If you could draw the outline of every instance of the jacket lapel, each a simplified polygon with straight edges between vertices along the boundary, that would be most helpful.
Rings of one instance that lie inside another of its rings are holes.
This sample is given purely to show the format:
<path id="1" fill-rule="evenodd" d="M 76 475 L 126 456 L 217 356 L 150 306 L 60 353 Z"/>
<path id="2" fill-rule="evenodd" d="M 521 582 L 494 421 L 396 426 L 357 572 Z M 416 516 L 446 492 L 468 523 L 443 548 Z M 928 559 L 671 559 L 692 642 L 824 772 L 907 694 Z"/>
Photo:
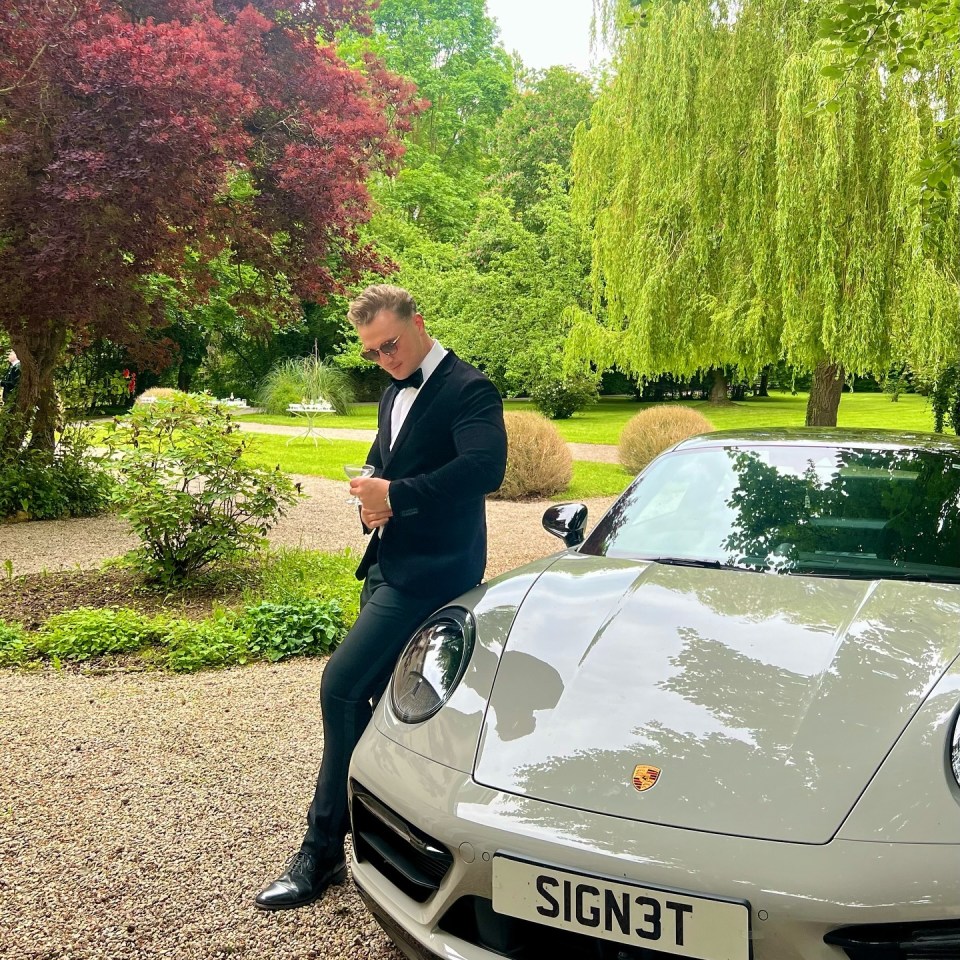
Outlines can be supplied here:
<path id="1" fill-rule="evenodd" d="M 436 369 L 421 387 L 414 403 L 403 422 L 399 433 L 391 450 L 388 438 L 380 441 L 385 472 L 389 466 L 389 462 L 397 453 L 417 422 L 430 405 L 452 369 L 457 358 L 451 349 L 444 357 Z M 390 400 L 387 415 L 388 434 L 393 405 L 398 393 L 397 389 L 391 384 L 389 389 L 393 391 L 393 396 Z"/>

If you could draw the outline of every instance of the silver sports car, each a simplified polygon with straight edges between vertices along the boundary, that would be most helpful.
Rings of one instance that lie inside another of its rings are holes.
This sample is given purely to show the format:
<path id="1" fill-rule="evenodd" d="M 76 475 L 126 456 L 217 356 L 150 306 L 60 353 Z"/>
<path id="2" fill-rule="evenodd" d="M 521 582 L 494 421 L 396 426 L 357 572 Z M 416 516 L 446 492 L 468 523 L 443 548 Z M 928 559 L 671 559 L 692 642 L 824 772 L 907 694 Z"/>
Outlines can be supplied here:
<path id="1" fill-rule="evenodd" d="M 353 759 L 350 782 L 356 883 L 377 918 L 408 958 L 622 960 L 682 957 L 712 960 L 890 960 L 960 957 L 960 442 L 937 436 L 840 431 L 770 430 L 710 434 L 684 441 L 648 466 L 583 542 L 587 510 L 578 504 L 550 507 L 543 522 L 569 549 L 483 584 L 433 615 L 412 637 Z"/>

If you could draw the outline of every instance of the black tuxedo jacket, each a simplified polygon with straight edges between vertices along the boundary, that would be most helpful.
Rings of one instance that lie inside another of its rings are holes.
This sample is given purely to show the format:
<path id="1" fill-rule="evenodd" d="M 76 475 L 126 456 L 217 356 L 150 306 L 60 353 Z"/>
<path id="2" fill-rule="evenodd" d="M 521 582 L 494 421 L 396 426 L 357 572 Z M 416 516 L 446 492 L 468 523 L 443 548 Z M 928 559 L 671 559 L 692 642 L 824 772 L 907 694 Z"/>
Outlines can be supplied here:
<path id="1" fill-rule="evenodd" d="M 392 384 L 385 389 L 378 410 L 378 433 L 366 461 L 376 467 L 375 476 L 390 480 L 390 498 L 393 515 L 387 524 L 374 532 L 357 572 L 358 579 L 363 579 L 371 565 L 379 562 L 381 574 L 391 587 L 418 595 L 438 597 L 441 603 L 478 584 L 483 576 L 487 553 L 485 495 L 501 486 L 505 471 L 507 447 L 501 396 L 485 375 L 449 351 L 421 388 L 390 450 L 391 412 L 399 390 Z"/>

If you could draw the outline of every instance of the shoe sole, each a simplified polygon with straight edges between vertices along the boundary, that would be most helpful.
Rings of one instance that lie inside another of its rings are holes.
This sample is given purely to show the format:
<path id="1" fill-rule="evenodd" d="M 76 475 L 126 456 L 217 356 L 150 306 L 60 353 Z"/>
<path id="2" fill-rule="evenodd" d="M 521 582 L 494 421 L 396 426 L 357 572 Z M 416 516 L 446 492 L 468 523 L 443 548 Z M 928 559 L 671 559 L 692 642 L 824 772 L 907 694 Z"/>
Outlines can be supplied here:
<path id="1" fill-rule="evenodd" d="M 296 909 L 312 904 L 321 899 L 330 887 L 342 884 L 347 879 L 347 869 L 345 865 L 341 870 L 334 874 L 320 890 L 310 898 L 287 903 L 263 904 L 255 900 L 254 905 L 256 909 L 266 912 L 275 912 Z"/>

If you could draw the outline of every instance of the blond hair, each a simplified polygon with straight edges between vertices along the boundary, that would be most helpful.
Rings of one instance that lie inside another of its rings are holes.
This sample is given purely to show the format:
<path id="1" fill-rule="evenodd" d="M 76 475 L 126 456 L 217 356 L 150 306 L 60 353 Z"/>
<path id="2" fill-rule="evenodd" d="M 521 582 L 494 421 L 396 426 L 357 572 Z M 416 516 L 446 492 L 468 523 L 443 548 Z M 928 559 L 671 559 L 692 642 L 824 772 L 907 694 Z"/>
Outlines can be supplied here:
<path id="1" fill-rule="evenodd" d="M 350 303 L 347 316 L 349 320 L 356 328 L 370 323 L 381 310 L 389 310 L 397 315 L 401 320 L 410 321 L 417 312 L 416 304 L 411 294 L 403 288 L 387 284 L 370 285 L 355 299 Z"/>

